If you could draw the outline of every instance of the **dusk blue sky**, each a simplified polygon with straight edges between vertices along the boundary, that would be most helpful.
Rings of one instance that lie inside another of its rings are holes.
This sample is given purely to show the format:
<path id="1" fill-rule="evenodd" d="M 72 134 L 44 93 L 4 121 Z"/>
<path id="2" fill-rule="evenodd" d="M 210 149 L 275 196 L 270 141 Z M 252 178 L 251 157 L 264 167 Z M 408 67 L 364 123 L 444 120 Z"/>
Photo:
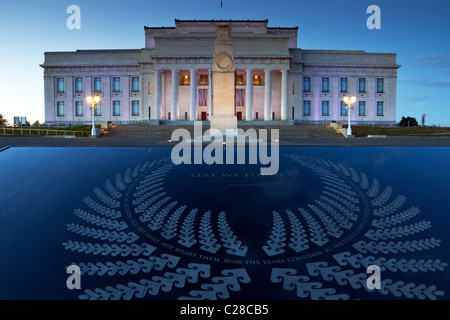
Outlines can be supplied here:
<path id="1" fill-rule="evenodd" d="M 44 62 L 44 51 L 73 51 L 79 49 L 134 49 L 144 47 L 144 26 L 174 26 L 174 19 L 269 19 L 269 26 L 299 27 L 298 47 L 305 49 L 325 49 L 364 50 L 368 52 L 393 52 L 398 54 L 397 61 L 402 66 L 399 70 L 397 120 L 404 116 L 413 116 L 419 120 L 422 114 L 427 114 L 427 124 L 450 125 L 450 21 L 448 17 L 450 12 L 450 0 L 411 1 L 397 0 L 271 0 L 223 0 L 223 9 L 220 8 L 220 0 L 149 0 L 145 1 L 133 0 L 30 0 L 18 1 L 0 1 L 0 39 L 1 43 L 0 60 L 0 111 L 11 123 L 14 116 L 26 116 L 29 121 L 44 121 L 43 69 L 38 66 Z M 81 30 L 69 30 L 66 26 L 66 21 L 69 16 L 66 12 L 69 5 L 78 5 L 81 9 Z M 381 30 L 369 30 L 366 26 L 366 21 L 369 16 L 366 12 L 369 5 L 378 5 L 381 9 Z"/>

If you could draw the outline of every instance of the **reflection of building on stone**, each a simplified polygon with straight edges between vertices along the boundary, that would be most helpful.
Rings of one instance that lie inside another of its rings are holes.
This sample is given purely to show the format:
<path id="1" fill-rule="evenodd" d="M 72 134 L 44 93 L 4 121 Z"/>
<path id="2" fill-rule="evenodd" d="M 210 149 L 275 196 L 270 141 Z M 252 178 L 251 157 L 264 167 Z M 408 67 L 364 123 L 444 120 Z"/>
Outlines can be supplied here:
<path id="1" fill-rule="evenodd" d="M 237 120 L 293 120 L 307 122 L 345 121 L 347 116 L 343 97 L 355 94 L 358 100 L 351 115 L 352 121 L 360 123 L 394 123 L 396 118 L 397 65 L 396 54 L 382 53 L 368 53 L 364 51 L 304 50 L 297 47 L 297 27 L 278 28 L 268 27 L 268 20 L 209 20 L 175 20 L 175 27 L 145 27 L 145 48 L 133 50 L 79 50 L 75 52 L 45 52 L 44 74 L 45 94 L 45 115 L 47 123 L 88 123 L 90 119 L 90 109 L 84 98 L 93 93 L 98 94 L 103 101 L 96 112 L 96 120 L 122 122 L 147 121 L 209 120 L 214 115 L 213 94 L 214 89 L 213 62 L 217 26 L 228 25 L 233 29 L 231 35 L 233 46 L 235 77 L 234 111 Z M 224 56 L 219 63 L 226 64 L 227 60 Z"/>

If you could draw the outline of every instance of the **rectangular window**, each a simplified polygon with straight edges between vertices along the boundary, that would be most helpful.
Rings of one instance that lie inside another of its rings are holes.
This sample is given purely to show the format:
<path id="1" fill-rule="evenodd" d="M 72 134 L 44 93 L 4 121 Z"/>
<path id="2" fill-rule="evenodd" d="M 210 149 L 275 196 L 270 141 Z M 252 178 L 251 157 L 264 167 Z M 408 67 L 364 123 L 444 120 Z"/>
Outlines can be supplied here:
<path id="1" fill-rule="evenodd" d="M 303 80 L 303 91 L 306 92 L 311 92 L 311 77 L 304 77 Z"/>
<path id="2" fill-rule="evenodd" d="M 255 114 L 255 119 L 258 120 L 259 114 L 257 111 Z"/>
<path id="3" fill-rule="evenodd" d="M 59 101 L 58 103 L 57 101 L 57 116 L 64 116 L 64 103 L 63 101 Z"/>
<path id="4" fill-rule="evenodd" d="M 340 111 L 340 115 L 342 116 L 346 116 L 348 115 L 347 106 L 345 102 L 343 101 L 341 101 Z"/>
<path id="5" fill-rule="evenodd" d="M 365 93 L 366 91 L 366 79 L 364 78 L 359 78 L 359 92 L 361 93 Z"/>
<path id="6" fill-rule="evenodd" d="M 199 85 L 208 85 L 209 81 L 208 83 L 208 75 L 201 74 L 199 77 Z"/>
<path id="7" fill-rule="evenodd" d="M 377 78 L 377 93 L 384 93 L 384 79 L 382 78 Z"/>
<path id="8" fill-rule="evenodd" d="M 329 116 L 329 101 L 322 101 L 322 116 Z"/>
<path id="9" fill-rule="evenodd" d="M 137 92 L 141 91 L 139 89 L 139 77 L 132 77 L 131 80 L 131 91 L 133 92 Z"/>
<path id="10" fill-rule="evenodd" d="M 295 93 L 295 82 L 292 82 L 292 95 L 296 94 Z"/>
<path id="11" fill-rule="evenodd" d="M 243 89 L 236 89 L 236 106 L 244 106 L 245 104 L 245 90 Z"/>
<path id="12" fill-rule="evenodd" d="M 366 102 L 364 101 L 359 101 L 359 116 L 366 116 Z"/>
<path id="13" fill-rule="evenodd" d="M 121 112 L 120 101 L 113 101 L 113 116 L 120 116 Z"/>
<path id="14" fill-rule="evenodd" d="M 139 116 L 139 101 L 132 101 L 132 116 Z"/>
<path id="15" fill-rule="evenodd" d="M 181 85 L 184 86 L 189 86 L 190 84 L 190 75 L 186 74 L 187 75 L 182 75 L 181 80 Z"/>
<path id="16" fill-rule="evenodd" d="M 83 102 L 81 101 L 76 101 L 75 104 L 75 116 L 83 116 Z"/>
<path id="17" fill-rule="evenodd" d="M 121 90 L 121 84 L 120 77 L 114 77 L 113 80 L 113 92 L 120 92 Z"/>
<path id="18" fill-rule="evenodd" d="M 95 112 L 94 110 L 94 115 L 97 116 L 101 116 L 102 114 L 102 108 L 100 103 L 95 105 L 96 107 Z"/>
<path id="19" fill-rule="evenodd" d="M 208 89 L 199 89 L 198 92 L 198 105 L 201 106 L 208 106 Z"/>
<path id="20" fill-rule="evenodd" d="M 185 120 L 189 119 L 188 118 L 188 112 L 185 112 Z"/>
<path id="21" fill-rule="evenodd" d="M 94 79 L 94 92 L 101 92 L 102 90 L 102 79 L 98 77 L 97 77 L 95 78 Z"/>
<path id="22" fill-rule="evenodd" d="M 151 94 L 151 82 L 148 82 L 148 94 Z"/>
<path id="23" fill-rule="evenodd" d="M 340 91 L 343 92 L 348 92 L 348 78 L 341 78 L 340 81 Z"/>
<path id="24" fill-rule="evenodd" d="M 311 116 L 311 101 L 304 101 L 303 106 L 303 115 L 306 116 Z"/>
<path id="25" fill-rule="evenodd" d="M 63 78 L 57 78 L 57 93 L 64 93 L 65 91 L 65 79 Z"/>
<path id="26" fill-rule="evenodd" d="M 82 93 L 83 91 L 83 79 L 81 78 L 75 78 L 75 92 L 78 93 Z"/>
<path id="27" fill-rule="evenodd" d="M 237 74 L 236 77 L 236 85 L 245 85 L 244 80 L 244 75 Z"/>
<path id="28" fill-rule="evenodd" d="M 384 102 L 380 101 L 378 101 L 377 104 L 377 116 L 384 116 Z"/>
<path id="29" fill-rule="evenodd" d="M 261 74 L 256 74 L 254 75 L 253 76 L 253 85 L 258 86 L 262 85 L 262 78 Z"/>
<path id="30" fill-rule="evenodd" d="M 329 84 L 329 78 L 327 77 L 323 78 L 322 79 L 322 92 L 328 92 L 330 91 Z"/>

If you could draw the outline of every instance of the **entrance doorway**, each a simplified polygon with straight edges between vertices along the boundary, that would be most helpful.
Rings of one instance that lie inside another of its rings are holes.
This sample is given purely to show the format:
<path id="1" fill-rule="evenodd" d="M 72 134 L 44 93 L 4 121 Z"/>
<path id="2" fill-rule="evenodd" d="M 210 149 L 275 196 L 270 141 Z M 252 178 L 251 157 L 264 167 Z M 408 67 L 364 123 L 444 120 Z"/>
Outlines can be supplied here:
<path id="1" fill-rule="evenodd" d="M 238 112 L 236 113 L 237 119 L 238 121 L 242 121 L 242 112 Z"/>
<path id="2" fill-rule="evenodd" d="M 207 121 L 207 112 L 201 112 L 201 121 Z"/>

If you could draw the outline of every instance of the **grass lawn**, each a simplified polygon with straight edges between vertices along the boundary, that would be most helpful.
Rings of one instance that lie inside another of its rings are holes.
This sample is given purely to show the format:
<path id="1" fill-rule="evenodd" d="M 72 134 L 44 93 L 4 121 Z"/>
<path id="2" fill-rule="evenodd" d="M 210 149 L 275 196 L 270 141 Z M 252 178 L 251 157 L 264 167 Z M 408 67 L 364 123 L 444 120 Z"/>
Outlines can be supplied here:
<path id="1" fill-rule="evenodd" d="M 446 135 L 450 136 L 450 127 L 383 127 L 361 126 L 352 126 L 352 132 L 355 137 L 366 137 L 369 135 L 375 135 L 398 136 L 433 136 Z"/>

